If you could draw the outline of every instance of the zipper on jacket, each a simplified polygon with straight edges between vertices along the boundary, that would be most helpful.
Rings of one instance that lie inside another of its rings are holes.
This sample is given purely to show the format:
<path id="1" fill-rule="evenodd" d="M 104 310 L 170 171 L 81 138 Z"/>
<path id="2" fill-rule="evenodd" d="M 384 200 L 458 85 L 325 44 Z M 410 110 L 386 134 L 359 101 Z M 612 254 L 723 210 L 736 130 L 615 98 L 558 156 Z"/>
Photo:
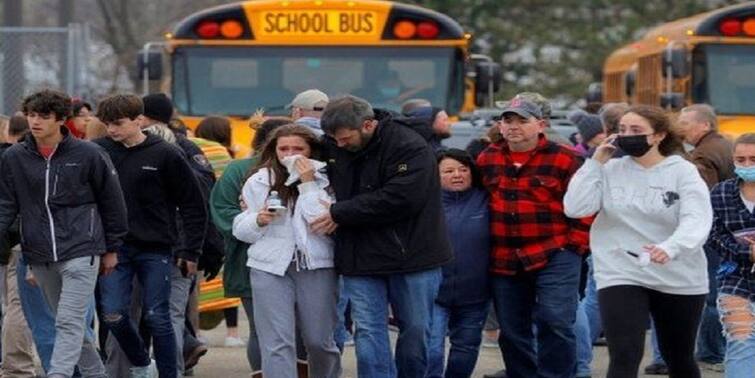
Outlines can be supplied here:
<path id="1" fill-rule="evenodd" d="M 94 227 L 94 208 L 90 209 L 90 219 L 89 236 L 92 237 L 93 237 Z"/>
<path id="2" fill-rule="evenodd" d="M 406 255 L 406 251 L 403 244 L 398 235 L 395 229 L 392 229 L 392 234 L 394 237 L 400 248 L 401 252 L 402 255 Z"/>
<path id="3" fill-rule="evenodd" d="M 57 189 L 59 177 L 59 174 L 57 173 L 55 173 L 55 179 L 54 181 L 52 195 L 56 195 L 57 193 Z"/>
<path id="4" fill-rule="evenodd" d="M 19 225 L 19 231 L 21 244 L 23 247 L 24 242 L 23 225 L 23 220 L 21 216 L 18 217 Z"/>
<path id="5" fill-rule="evenodd" d="M 50 176 L 51 160 L 55 152 L 54 149 L 52 153 L 46 160 L 45 183 L 45 205 L 47 213 L 50 226 L 50 231 L 52 244 L 53 260 L 56 263 L 58 259 L 57 252 L 57 248 L 54 223 L 52 213 L 49 205 L 50 189 Z"/>

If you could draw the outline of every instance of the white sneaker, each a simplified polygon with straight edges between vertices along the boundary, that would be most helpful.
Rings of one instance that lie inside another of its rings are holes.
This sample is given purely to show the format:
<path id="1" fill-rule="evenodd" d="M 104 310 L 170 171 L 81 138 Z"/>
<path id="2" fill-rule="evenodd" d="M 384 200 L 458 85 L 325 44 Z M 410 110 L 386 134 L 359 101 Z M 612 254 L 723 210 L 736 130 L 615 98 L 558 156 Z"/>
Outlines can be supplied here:
<path id="1" fill-rule="evenodd" d="M 246 346 L 246 343 L 239 337 L 233 337 L 229 336 L 225 338 L 224 346 L 229 348 L 244 347 Z"/>
<path id="2" fill-rule="evenodd" d="M 151 360 L 150 364 L 148 366 L 138 367 L 130 367 L 130 378 L 158 378 L 158 373 L 155 360 Z"/>

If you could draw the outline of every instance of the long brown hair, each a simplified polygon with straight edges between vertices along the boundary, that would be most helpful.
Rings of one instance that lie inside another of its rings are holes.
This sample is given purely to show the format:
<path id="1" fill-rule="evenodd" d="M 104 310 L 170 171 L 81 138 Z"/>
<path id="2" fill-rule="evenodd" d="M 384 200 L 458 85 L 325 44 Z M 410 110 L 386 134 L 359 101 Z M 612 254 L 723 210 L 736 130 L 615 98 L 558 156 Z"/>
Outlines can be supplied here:
<path id="1" fill-rule="evenodd" d="M 269 175 L 269 179 L 274 178 L 274 182 L 270 179 L 270 191 L 277 191 L 284 205 L 294 204 L 299 194 L 296 186 L 288 186 L 284 185 L 289 175 L 287 170 L 280 162 L 277 157 L 276 151 L 278 139 L 282 137 L 296 136 L 301 138 L 309 145 L 311 152 L 310 158 L 314 159 L 318 159 L 320 154 L 320 145 L 317 136 L 308 127 L 296 124 L 287 124 L 277 128 L 268 136 L 267 141 L 263 147 L 259 156 L 259 159 L 252 173 L 253 174 L 263 168 L 268 168 Z"/>
<path id="2" fill-rule="evenodd" d="M 684 151 L 681 139 L 677 133 L 673 130 L 671 121 L 666 111 L 659 107 L 647 105 L 635 105 L 628 108 L 624 114 L 633 113 L 638 115 L 648 121 L 654 132 L 659 133 L 666 132 L 666 137 L 660 143 L 658 147 L 660 154 L 664 156 L 669 156 L 675 154 L 682 154 Z"/>

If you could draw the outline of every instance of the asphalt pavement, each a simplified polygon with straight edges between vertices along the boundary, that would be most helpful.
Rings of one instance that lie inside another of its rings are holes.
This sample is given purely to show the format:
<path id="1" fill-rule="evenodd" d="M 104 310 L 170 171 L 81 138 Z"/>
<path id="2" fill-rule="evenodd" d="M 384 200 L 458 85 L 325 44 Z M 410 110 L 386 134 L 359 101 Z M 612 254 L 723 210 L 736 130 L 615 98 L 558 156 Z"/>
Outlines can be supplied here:
<path id="1" fill-rule="evenodd" d="M 223 347 L 226 329 L 223 323 L 220 326 L 210 331 L 206 331 L 202 334 L 208 338 L 211 348 L 195 369 L 194 377 L 209 378 L 248 378 L 250 373 L 244 348 L 227 348 Z M 479 377 L 497 371 L 503 367 L 501 355 L 497 348 L 482 348 L 480 355 L 473 377 Z M 608 365 L 608 352 L 606 347 L 595 347 L 594 352 L 593 373 L 592 378 L 605 377 Z M 354 347 L 347 347 L 342 360 L 343 368 L 343 378 L 357 377 Z M 242 310 L 239 314 L 239 325 L 242 336 L 248 334 L 248 324 Z M 723 378 L 723 373 L 702 369 L 703 378 Z M 650 359 L 650 348 L 647 344 L 644 359 L 641 366 L 646 366 Z M 392 341 L 395 342 L 396 332 L 391 332 Z M 641 375 L 639 377 L 662 377 Z M 649 334 L 646 340 L 649 344 Z"/>

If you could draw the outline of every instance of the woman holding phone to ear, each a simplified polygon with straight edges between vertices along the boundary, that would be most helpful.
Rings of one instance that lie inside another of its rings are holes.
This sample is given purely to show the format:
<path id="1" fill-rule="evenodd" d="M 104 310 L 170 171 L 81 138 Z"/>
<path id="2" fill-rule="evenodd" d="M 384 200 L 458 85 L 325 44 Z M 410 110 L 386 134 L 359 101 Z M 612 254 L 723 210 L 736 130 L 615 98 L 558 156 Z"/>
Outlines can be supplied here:
<path id="1" fill-rule="evenodd" d="M 316 135 L 305 126 L 291 124 L 279 127 L 271 134 L 260 155 L 257 166 L 243 187 L 242 196 L 248 208 L 233 220 L 233 234 L 237 239 L 251 244 L 248 253 L 255 323 L 261 349 L 263 377 L 296 378 L 295 326 L 300 325 L 302 338 L 308 354 L 310 376 L 327 378 L 340 376 L 340 353 L 333 338 L 338 318 L 336 304 L 338 288 L 333 258 L 333 243 L 329 237 L 311 232 L 309 223 L 327 211 L 333 200 L 326 190 L 330 186 L 327 177 L 316 170 L 310 158 L 317 158 L 319 146 Z M 291 172 L 299 175 L 298 184 L 285 185 Z M 295 159 L 290 173 L 283 163 L 290 159 Z M 280 202 L 272 201 L 273 191 Z"/>
<path id="2" fill-rule="evenodd" d="M 610 360 L 608 378 L 636 377 L 643 354 L 645 336 L 649 314 L 653 318 L 658 335 L 661 352 L 668 365 L 671 378 L 698 378 L 700 373 L 694 357 L 695 340 L 708 288 L 706 259 L 702 248 L 711 227 L 712 211 L 708 189 L 695 167 L 680 156 L 681 144 L 671 128 L 669 119 L 661 108 L 639 105 L 630 108 L 620 120 L 619 133 L 606 139 L 573 177 L 564 198 L 565 214 L 570 217 L 579 218 L 597 214 L 590 235 L 600 311 L 609 348 Z M 610 159 L 619 147 L 627 156 L 616 159 Z"/>

